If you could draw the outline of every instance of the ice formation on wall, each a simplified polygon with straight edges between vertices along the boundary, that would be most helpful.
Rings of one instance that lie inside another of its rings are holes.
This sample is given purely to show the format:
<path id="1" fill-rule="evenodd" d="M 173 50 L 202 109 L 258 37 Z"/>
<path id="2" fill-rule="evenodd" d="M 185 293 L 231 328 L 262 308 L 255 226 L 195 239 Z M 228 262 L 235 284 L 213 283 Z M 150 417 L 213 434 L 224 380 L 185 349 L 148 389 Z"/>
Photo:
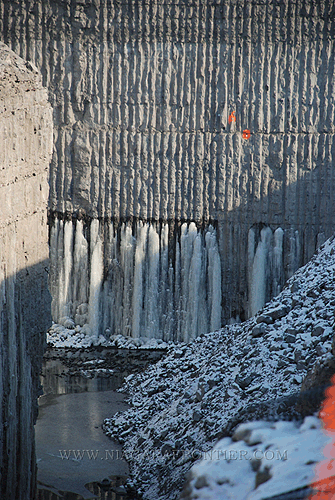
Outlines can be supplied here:
<path id="1" fill-rule="evenodd" d="M 268 227 L 266 227 L 261 230 L 260 239 L 257 246 L 255 244 L 256 238 L 255 229 L 251 228 L 249 232 L 248 246 L 249 266 L 249 314 L 254 315 L 265 303 L 265 299 L 268 295 L 267 287 L 270 270 L 269 260 L 272 236 L 272 230 Z"/>
<path id="2" fill-rule="evenodd" d="M 116 225 L 94 219 L 87 225 L 80 220 L 66 221 L 55 219 L 50 236 L 51 258 L 51 278 L 50 285 L 53 298 L 52 309 L 54 321 L 65 326 L 85 325 L 87 333 L 97 336 L 102 333 L 108 337 L 117 334 L 129 335 L 135 338 L 144 337 L 186 341 L 208 331 L 218 329 L 221 325 L 221 266 L 215 229 L 211 226 L 199 231 L 194 223 L 184 223 L 179 228 L 171 227 L 166 223 L 154 224 L 139 221 L 133 224 L 127 223 Z"/>
<path id="3" fill-rule="evenodd" d="M 267 226 L 261 227 L 254 226 L 249 230 L 248 237 L 248 316 L 252 316 L 268 302 L 273 297 L 279 294 L 286 279 L 290 277 L 299 267 L 300 252 L 299 237 L 298 231 L 288 230 L 286 235 L 288 247 L 288 253 L 285 257 L 284 244 L 284 233 L 283 229 L 279 227 L 273 232 L 271 228 Z M 286 261 L 287 273 L 285 274 L 284 264 Z"/>

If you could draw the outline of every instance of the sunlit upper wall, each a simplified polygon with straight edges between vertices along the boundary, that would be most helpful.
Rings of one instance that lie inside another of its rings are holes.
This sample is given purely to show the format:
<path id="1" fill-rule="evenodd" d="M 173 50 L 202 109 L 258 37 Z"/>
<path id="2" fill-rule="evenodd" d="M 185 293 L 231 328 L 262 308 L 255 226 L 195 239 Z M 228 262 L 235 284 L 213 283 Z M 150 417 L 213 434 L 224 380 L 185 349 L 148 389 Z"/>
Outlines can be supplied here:
<path id="1" fill-rule="evenodd" d="M 41 77 L 36 69 L 30 63 L 26 63 L 7 47 L 0 42 L 0 188 L 0 199 L 1 213 L 0 217 L 1 251 L 1 260 L 6 262 L 5 276 L 10 276 L 18 271 L 48 258 L 46 212 L 48 200 L 48 186 L 49 164 L 52 152 L 52 111 L 46 89 L 42 87 Z"/>
<path id="2" fill-rule="evenodd" d="M 256 221 L 279 225 L 304 224 L 306 211 L 310 214 L 310 222 L 327 230 L 333 223 L 334 213 L 332 205 L 335 91 L 334 68 L 335 0 L 265 0 L 261 2 L 224 0 L 162 0 L 136 1 L 97 0 L 84 2 L 75 0 L 0 0 L 0 37 L 22 56 L 33 61 L 41 71 L 54 109 L 55 147 L 52 165 L 50 208 L 60 212 L 80 210 L 93 217 L 194 220 L 199 221 L 214 219 L 238 220 L 248 228 Z"/>

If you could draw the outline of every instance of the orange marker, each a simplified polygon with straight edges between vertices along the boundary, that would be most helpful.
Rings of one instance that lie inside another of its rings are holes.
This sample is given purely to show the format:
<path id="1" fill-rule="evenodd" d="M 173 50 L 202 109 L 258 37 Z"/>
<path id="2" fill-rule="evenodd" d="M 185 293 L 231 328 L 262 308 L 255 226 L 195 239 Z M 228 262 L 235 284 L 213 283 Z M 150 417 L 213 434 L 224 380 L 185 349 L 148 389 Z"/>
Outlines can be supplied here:
<path id="1" fill-rule="evenodd" d="M 229 116 L 228 121 L 229 123 L 236 122 L 236 120 L 235 111 L 233 111 Z"/>
<path id="2" fill-rule="evenodd" d="M 335 497 L 335 441 L 331 445 L 327 445 L 324 450 L 324 454 L 327 459 L 319 463 L 316 467 L 316 474 L 315 481 L 310 485 L 316 492 L 309 496 L 309 500 L 333 500 Z M 335 428 L 335 377 L 334 375 L 331 380 L 332 384 L 325 392 L 326 398 L 323 403 L 319 416 L 323 420 L 324 430 L 334 434 Z M 327 471 L 332 471 L 332 474 L 331 474 Z"/>
<path id="3" fill-rule="evenodd" d="M 245 139 L 249 139 L 251 134 L 250 131 L 251 130 L 246 129 L 244 131 L 243 129 L 242 137 Z"/>

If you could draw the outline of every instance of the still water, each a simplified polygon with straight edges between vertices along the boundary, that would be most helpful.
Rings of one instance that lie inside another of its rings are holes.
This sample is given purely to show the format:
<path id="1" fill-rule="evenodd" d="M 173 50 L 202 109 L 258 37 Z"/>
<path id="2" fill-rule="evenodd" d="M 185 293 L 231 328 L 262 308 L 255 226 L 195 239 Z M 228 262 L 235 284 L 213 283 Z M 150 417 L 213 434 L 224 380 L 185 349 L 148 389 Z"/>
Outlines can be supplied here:
<path id="1" fill-rule="evenodd" d="M 75 350 L 53 349 L 46 352 L 41 380 L 44 394 L 39 398 L 39 415 L 35 429 L 36 454 L 38 470 L 38 500 L 79 500 L 86 499 L 113 500 L 127 500 L 134 497 L 127 496 L 123 485 L 129 473 L 127 463 L 123 460 L 121 447 L 106 436 L 103 432 L 101 426 L 105 418 L 110 417 L 117 412 L 126 410 L 125 395 L 115 392 L 128 374 L 142 370 L 148 363 L 156 361 L 163 355 L 165 351 L 139 351 L 117 350 L 109 348 L 94 350 Z"/>

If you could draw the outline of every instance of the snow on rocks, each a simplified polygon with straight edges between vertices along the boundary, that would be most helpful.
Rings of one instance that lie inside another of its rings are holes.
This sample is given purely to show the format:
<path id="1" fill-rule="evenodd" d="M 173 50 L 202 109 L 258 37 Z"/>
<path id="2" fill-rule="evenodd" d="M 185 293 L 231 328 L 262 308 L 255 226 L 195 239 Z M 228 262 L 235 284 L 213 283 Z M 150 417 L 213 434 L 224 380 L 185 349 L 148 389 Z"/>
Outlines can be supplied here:
<path id="1" fill-rule="evenodd" d="M 54 323 L 47 333 L 47 342 L 50 347 L 56 347 L 61 348 L 66 347 L 81 348 L 85 348 L 93 346 L 114 347 L 117 347 L 121 349 L 149 349 L 153 350 L 158 349 L 166 349 L 170 346 L 175 345 L 171 342 L 165 342 L 160 339 L 146 338 L 145 337 L 136 339 L 119 335 L 112 336 L 108 339 L 101 335 L 97 338 L 92 334 L 89 324 L 84 324 L 81 328 L 80 324 L 75 326 L 73 321 L 69 318 L 64 317 L 61 324 Z"/>
<path id="2" fill-rule="evenodd" d="M 118 414 L 104 422 L 105 432 L 122 443 L 129 462 L 132 479 L 145 500 L 170 500 L 178 498 L 187 472 L 203 453 L 212 449 L 218 439 L 229 436 L 238 423 L 252 419 L 280 420 L 299 416 L 296 407 L 301 383 L 318 358 L 317 346 L 323 357 L 330 356 L 335 298 L 335 243 L 333 238 L 326 242 L 315 257 L 289 280 L 285 289 L 254 317 L 244 323 L 231 325 L 213 333 L 203 335 L 192 342 L 169 348 L 167 356 L 141 374 L 128 378 L 121 390 L 130 394 L 131 409 L 122 414 Z M 304 396 L 298 403 L 312 415 L 318 404 L 304 405 Z M 256 326 L 264 325 L 261 333 L 253 331 Z"/>
<path id="3" fill-rule="evenodd" d="M 187 480 L 181 497 L 186 500 L 226 500 L 230 499 L 239 500 L 260 500 L 305 488 L 313 482 L 315 475 L 315 463 L 324 460 L 322 449 L 333 440 L 321 430 L 321 422 L 318 418 L 310 416 L 305 418 L 303 424 L 297 427 L 296 423 L 279 421 L 275 423 L 261 422 L 260 421 L 242 424 L 237 428 L 231 438 L 225 438 L 219 441 L 212 450 L 203 454 L 202 460 L 193 466 L 187 476 Z"/>

